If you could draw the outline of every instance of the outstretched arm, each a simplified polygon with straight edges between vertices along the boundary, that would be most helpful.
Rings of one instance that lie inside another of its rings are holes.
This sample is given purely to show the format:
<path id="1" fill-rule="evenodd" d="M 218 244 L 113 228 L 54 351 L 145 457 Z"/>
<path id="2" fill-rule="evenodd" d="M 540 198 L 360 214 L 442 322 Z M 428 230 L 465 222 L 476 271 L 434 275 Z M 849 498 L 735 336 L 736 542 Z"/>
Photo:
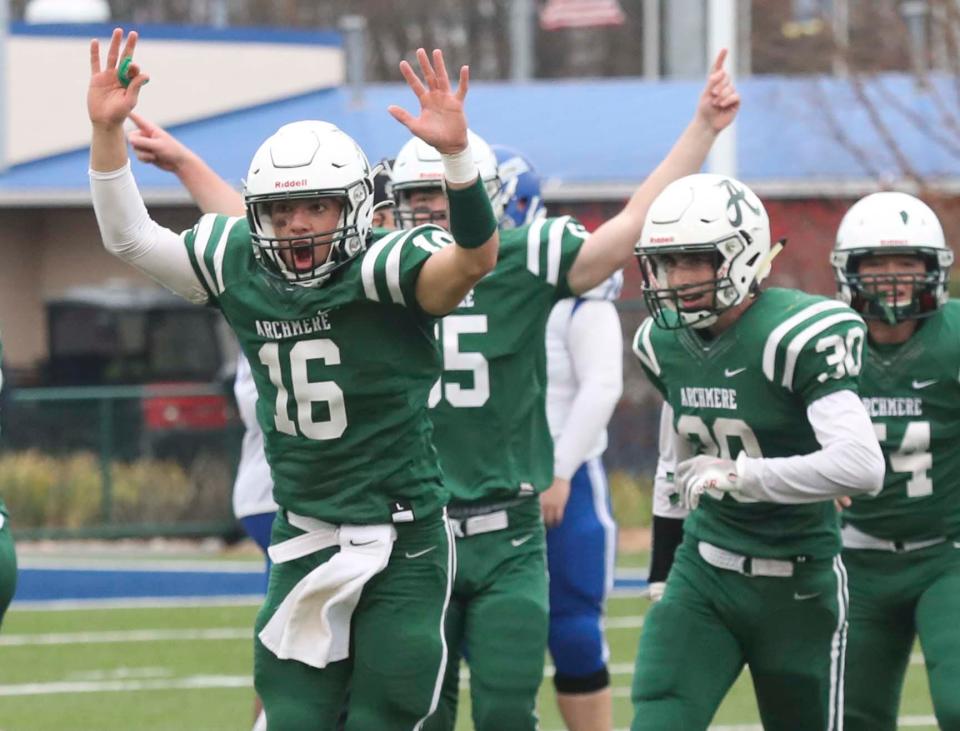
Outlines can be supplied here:
<path id="1" fill-rule="evenodd" d="M 137 127 L 128 133 L 129 142 L 139 160 L 175 174 L 201 210 L 205 213 L 218 213 L 234 216 L 245 216 L 244 202 L 240 193 L 208 166 L 202 158 L 164 129 L 132 111 L 128 116 Z"/>
<path id="2" fill-rule="evenodd" d="M 469 80 L 468 67 L 461 67 L 458 87 L 455 92 L 451 86 L 441 51 L 433 50 L 432 61 L 423 49 L 418 49 L 417 56 L 423 77 L 422 81 L 407 61 L 400 62 L 400 70 L 420 104 L 420 115 L 416 117 L 398 106 L 390 106 L 389 112 L 413 133 L 440 152 L 444 163 L 446 187 L 450 210 L 451 230 L 456 243 L 435 253 L 424 264 L 417 279 L 416 296 L 420 307 L 428 313 L 440 316 L 452 311 L 475 284 L 496 265 L 499 242 L 496 221 L 488 198 L 468 148 L 467 123 L 463 108 Z"/>
<path id="3" fill-rule="evenodd" d="M 123 33 L 118 27 L 112 34 L 105 67 L 101 68 L 99 40 L 92 40 L 90 50 L 91 76 L 88 94 L 88 110 L 92 125 L 90 176 L 92 199 L 105 248 L 181 296 L 198 303 L 207 302 L 208 295 L 193 270 L 185 246 L 177 234 L 161 226 L 150 218 L 130 169 L 122 124 L 136 104 L 139 91 L 148 79 L 134 63 L 129 65 L 127 75 L 130 84 L 125 88 L 118 78 L 118 62 L 123 58 L 132 58 L 137 39 L 135 31 L 129 34 L 121 56 L 120 50 Z"/>
<path id="4" fill-rule="evenodd" d="M 739 96 L 723 67 L 727 53 L 725 49 L 719 53 L 709 75 L 693 118 L 667 155 L 635 192 L 622 211 L 599 227 L 584 243 L 568 275 L 569 288 L 575 293 L 582 293 L 594 287 L 615 271 L 627 265 L 633 254 L 634 245 L 640 237 L 647 211 L 658 194 L 672 182 L 684 176 L 698 172 L 702 166 L 717 135 L 733 121 L 739 107 Z"/>

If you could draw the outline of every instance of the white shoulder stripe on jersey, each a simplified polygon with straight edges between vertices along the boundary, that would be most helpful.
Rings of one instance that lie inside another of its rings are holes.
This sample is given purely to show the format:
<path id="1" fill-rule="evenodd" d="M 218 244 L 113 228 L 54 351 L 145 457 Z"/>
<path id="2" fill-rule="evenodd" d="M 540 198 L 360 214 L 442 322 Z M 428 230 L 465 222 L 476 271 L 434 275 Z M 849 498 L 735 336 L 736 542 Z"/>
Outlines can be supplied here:
<path id="1" fill-rule="evenodd" d="M 215 285 L 214 279 L 207 266 L 204 255 L 209 241 L 216 218 L 216 214 L 206 214 L 200 220 L 197 226 L 193 244 L 195 258 L 199 268 L 210 291 L 214 293 L 218 291 Z"/>
<path id="2" fill-rule="evenodd" d="M 788 332 L 805 320 L 826 311 L 837 309 L 846 309 L 847 305 L 835 300 L 827 300 L 807 307 L 783 322 L 772 331 L 768 337 L 763 350 L 762 369 L 765 376 L 772 382 L 774 381 L 777 349 L 781 341 Z"/>
<path id="3" fill-rule="evenodd" d="M 405 233 L 405 231 L 395 231 L 387 235 L 378 241 L 365 252 L 361 266 L 361 276 L 364 288 L 365 295 L 370 299 L 374 301 L 379 301 L 379 296 L 377 290 L 374 276 L 376 261 L 382 251 L 389 243 Z"/>
<path id="4" fill-rule="evenodd" d="M 655 354 L 650 338 L 650 334 L 653 324 L 653 319 L 649 318 L 641 324 L 636 333 L 633 344 L 633 350 L 635 354 L 645 366 L 657 376 L 661 375 L 661 368 Z"/>
<path id="5" fill-rule="evenodd" d="M 549 230 L 548 243 L 547 268 L 546 277 L 548 284 L 555 285 L 558 283 L 562 249 L 562 239 L 566 226 L 570 219 L 570 216 L 563 216 L 552 223 Z"/>
<path id="6" fill-rule="evenodd" d="M 223 261 L 227 242 L 231 231 L 234 226 L 243 219 L 239 217 L 231 217 L 228 220 L 216 247 L 213 258 L 213 265 L 218 287 L 218 293 L 222 294 L 225 290 L 223 275 Z"/>
<path id="7" fill-rule="evenodd" d="M 409 233 L 393 245 L 387 257 L 385 267 L 387 285 L 392 301 L 397 304 L 406 305 L 400 285 L 400 268 L 401 254 L 404 246 L 410 238 Z"/>
<path id="8" fill-rule="evenodd" d="M 539 219 L 530 225 L 527 232 L 527 268 L 533 274 L 539 276 L 540 270 L 541 232 L 544 224 L 547 219 Z"/>
<path id="9" fill-rule="evenodd" d="M 787 349 L 783 375 L 781 384 L 789 390 L 793 391 L 793 378 L 797 360 L 800 352 L 807 343 L 814 337 L 835 324 L 845 321 L 851 321 L 863 324 L 862 319 L 853 311 L 834 314 L 817 321 L 796 335 L 791 341 Z"/>

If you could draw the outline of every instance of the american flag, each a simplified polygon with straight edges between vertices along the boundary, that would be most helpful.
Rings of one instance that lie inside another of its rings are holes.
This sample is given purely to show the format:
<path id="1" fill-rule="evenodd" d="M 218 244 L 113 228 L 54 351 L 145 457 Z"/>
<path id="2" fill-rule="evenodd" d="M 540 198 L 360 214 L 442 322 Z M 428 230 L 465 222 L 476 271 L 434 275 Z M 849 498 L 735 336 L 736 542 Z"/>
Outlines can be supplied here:
<path id="1" fill-rule="evenodd" d="M 622 25 L 625 21 L 625 15 L 617 0 L 547 0 L 540 12 L 540 25 L 542 29 L 550 31 L 565 28 L 576 28 L 615 25 Z"/>

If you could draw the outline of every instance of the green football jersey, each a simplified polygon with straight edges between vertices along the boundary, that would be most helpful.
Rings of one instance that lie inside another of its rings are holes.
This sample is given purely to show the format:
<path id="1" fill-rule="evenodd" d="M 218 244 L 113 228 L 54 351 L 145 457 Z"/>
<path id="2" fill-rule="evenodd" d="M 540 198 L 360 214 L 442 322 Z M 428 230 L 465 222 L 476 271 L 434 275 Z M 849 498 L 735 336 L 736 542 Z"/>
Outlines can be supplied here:
<path id="1" fill-rule="evenodd" d="M 960 539 L 960 302 L 951 301 L 927 319 L 919 321 L 919 328 L 907 342 L 893 346 L 868 345 L 869 356 L 861 378 L 860 394 L 872 420 L 885 457 L 886 469 L 883 489 L 876 498 L 854 500 L 853 505 L 842 513 L 842 520 L 875 537 L 895 541 L 917 541 L 940 537 Z"/>
<path id="2" fill-rule="evenodd" d="M 293 286 L 269 275 L 256 262 L 246 219 L 208 215 L 182 237 L 198 277 L 235 332 L 250 365 L 258 393 L 257 417 L 264 434 L 266 455 L 273 476 L 275 501 L 283 508 L 334 523 L 371 524 L 410 519 L 438 511 L 450 498 L 443 486 L 426 406 L 427 396 L 442 367 L 433 331 L 435 319 L 420 310 L 414 290 L 420 269 L 432 253 L 453 242 L 447 233 L 431 225 L 393 233 L 377 230 L 367 250 L 318 287 Z"/>
<path id="3" fill-rule="evenodd" d="M 541 220 L 527 226 L 501 231 L 497 267 L 479 282 L 454 312 L 442 319 L 438 326 L 445 371 L 430 393 L 431 414 L 435 428 L 434 438 L 447 484 L 455 503 L 494 502 L 544 490 L 553 480 L 553 448 L 546 417 L 545 397 L 546 379 L 545 328 L 551 308 L 558 299 L 571 296 L 566 276 L 588 234 L 579 222 L 567 216 Z"/>
<path id="4" fill-rule="evenodd" d="M 709 342 L 692 329 L 664 330 L 647 318 L 636 332 L 633 348 L 648 376 L 674 410 L 674 427 L 691 455 L 710 454 L 734 460 L 742 450 L 750 457 L 776 458 L 807 454 L 821 449 L 805 413 L 809 403 L 838 390 L 855 390 L 862 363 L 865 326 L 859 315 L 840 302 L 787 289 L 772 288 L 762 292 L 734 325 Z M 790 505 L 761 502 L 740 495 L 708 491 L 686 521 L 684 529 L 697 538 L 750 556 L 778 558 L 804 556 L 819 558 L 836 554 L 840 548 L 837 513 L 831 500 L 806 505 Z"/>

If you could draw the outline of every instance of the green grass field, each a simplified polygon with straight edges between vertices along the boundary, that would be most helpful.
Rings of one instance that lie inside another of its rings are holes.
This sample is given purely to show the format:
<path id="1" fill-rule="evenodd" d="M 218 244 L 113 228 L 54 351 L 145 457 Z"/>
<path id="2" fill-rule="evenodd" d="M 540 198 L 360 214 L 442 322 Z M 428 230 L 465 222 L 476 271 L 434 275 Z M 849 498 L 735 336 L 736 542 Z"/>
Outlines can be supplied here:
<path id="1" fill-rule="evenodd" d="M 0 643 L 0 730 L 11 731 L 235 731 L 249 728 L 252 694 L 250 637 L 255 605 L 90 609 L 26 610 L 15 607 L 7 615 Z M 608 630 L 614 686 L 616 728 L 627 729 L 630 719 L 629 688 L 637 642 L 648 603 L 643 598 L 615 596 L 609 601 Z M 901 714 L 901 728 L 935 729 L 922 662 L 917 654 L 910 666 Z M 717 714 L 713 727 L 725 731 L 760 730 L 749 678 L 742 675 Z M 555 707 L 551 682 L 544 682 L 539 703 L 543 731 L 559 731 L 564 728 Z M 470 730 L 468 696 L 463 689 L 459 731 Z M 644 556 L 624 556 L 621 565 L 645 565 Z"/>

